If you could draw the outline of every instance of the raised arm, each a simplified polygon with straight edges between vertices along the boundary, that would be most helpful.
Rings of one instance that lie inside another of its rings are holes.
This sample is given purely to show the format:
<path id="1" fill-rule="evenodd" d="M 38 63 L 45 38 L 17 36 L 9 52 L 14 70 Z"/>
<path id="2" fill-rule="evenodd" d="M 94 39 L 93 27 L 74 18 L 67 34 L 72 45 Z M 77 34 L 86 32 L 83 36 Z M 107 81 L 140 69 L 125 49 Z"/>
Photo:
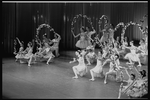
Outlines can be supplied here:
<path id="1" fill-rule="evenodd" d="M 20 45 L 22 44 L 18 38 L 16 36 L 16 38 Z"/>
<path id="2" fill-rule="evenodd" d="M 81 35 L 79 34 L 75 36 L 73 33 L 74 38 L 78 38 L 77 37 Z"/>
<path id="3" fill-rule="evenodd" d="M 94 30 L 92 31 L 90 31 L 89 34 L 92 35 L 96 33 L 96 31 Z"/>
<path id="4" fill-rule="evenodd" d="M 54 34 L 58 37 L 59 41 L 61 38 L 61 36 L 57 33 Z"/>

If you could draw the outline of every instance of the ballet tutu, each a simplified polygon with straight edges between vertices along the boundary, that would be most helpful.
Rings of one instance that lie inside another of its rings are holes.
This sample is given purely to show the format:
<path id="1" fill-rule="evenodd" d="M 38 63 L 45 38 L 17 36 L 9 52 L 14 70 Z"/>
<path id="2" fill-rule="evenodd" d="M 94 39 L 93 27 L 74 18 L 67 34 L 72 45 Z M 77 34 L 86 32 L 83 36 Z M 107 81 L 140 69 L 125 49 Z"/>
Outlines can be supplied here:
<path id="1" fill-rule="evenodd" d="M 89 41 L 87 40 L 78 40 L 76 44 L 76 47 L 83 49 L 84 49 L 91 45 Z"/>
<path id="2" fill-rule="evenodd" d="M 104 36 L 102 36 L 100 40 L 102 42 L 108 41 L 108 37 Z"/>
<path id="3" fill-rule="evenodd" d="M 98 66 L 94 67 L 93 69 L 90 69 L 94 72 L 94 76 L 97 77 L 103 77 L 104 76 L 102 68 Z"/>
<path id="4" fill-rule="evenodd" d="M 80 65 L 74 66 L 77 70 L 77 74 L 79 74 L 81 76 L 85 75 L 87 72 L 87 66 L 86 65 L 82 65 L 78 64 Z"/>
<path id="5" fill-rule="evenodd" d="M 126 54 L 124 58 L 126 59 L 130 59 L 129 58 L 133 61 L 138 61 L 139 58 L 137 54 L 127 53 L 129 54 Z"/>

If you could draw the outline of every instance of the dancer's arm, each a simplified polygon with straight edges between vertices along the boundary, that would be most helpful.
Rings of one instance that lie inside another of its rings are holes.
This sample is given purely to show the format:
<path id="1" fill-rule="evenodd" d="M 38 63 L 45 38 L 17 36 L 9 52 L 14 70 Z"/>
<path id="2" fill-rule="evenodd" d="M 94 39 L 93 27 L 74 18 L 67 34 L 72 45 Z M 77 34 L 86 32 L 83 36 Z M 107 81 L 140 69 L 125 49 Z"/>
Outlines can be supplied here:
<path id="1" fill-rule="evenodd" d="M 61 36 L 57 33 L 54 34 L 58 37 L 58 40 L 61 40 Z"/>
<path id="2" fill-rule="evenodd" d="M 73 61 L 68 62 L 70 63 L 73 63 L 77 61 L 76 58 L 73 58 Z"/>
<path id="3" fill-rule="evenodd" d="M 74 38 L 78 38 L 77 37 L 81 35 L 79 34 L 75 36 L 73 33 Z"/>
<path id="4" fill-rule="evenodd" d="M 22 44 L 19 39 L 19 38 L 16 37 L 16 38 L 21 46 L 21 44 Z"/>
<path id="5" fill-rule="evenodd" d="M 92 32 L 91 30 L 88 34 L 92 35 L 96 33 L 96 31 L 94 29 Z"/>

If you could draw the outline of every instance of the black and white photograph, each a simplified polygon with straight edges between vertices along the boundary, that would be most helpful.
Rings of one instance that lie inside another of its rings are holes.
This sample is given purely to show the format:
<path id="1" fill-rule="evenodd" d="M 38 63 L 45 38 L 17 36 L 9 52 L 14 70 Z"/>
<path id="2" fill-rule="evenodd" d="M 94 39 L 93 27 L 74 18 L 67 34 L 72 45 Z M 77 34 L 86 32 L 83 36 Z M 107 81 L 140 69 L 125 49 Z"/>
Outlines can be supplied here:
<path id="1" fill-rule="evenodd" d="M 2 99 L 148 99 L 148 1 L 2 1 L 2 32 L 1 36 L 2 56 Z"/>

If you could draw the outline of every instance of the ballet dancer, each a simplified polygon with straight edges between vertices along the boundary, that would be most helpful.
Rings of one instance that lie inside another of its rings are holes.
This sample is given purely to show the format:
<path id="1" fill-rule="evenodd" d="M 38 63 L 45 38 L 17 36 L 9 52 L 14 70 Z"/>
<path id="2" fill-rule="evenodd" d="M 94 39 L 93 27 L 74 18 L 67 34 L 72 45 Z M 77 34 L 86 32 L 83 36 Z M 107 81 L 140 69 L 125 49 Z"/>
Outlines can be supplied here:
<path id="1" fill-rule="evenodd" d="M 103 70 L 103 61 L 102 63 L 103 60 L 102 55 L 99 51 L 98 54 L 96 58 L 97 58 L 97 63 L 95 67 L 90 70 L 90 73 L 92 78 L 88 80 L 93 81 L 95 80 L 95 77 L 104 77 Z"/>
<path id="2" fill-rule="evenodd" d="M 24 46 L 24 42 L 22 40 L 22 42 L 19 40 L 20 39 L 16 37 L 17 41 L 19 42 L 20 46 L 18 53 L 17 52 L 15 58 L 17 59 L 14 61 L 19 61 L 17 60 L 23 56 Z"/>
<path id="3" fill-rule="evenodd" d="M 84 57 L 86 53 L 83 49 L 81 52 L 77 51 L 75 53 L 77 57 L 78 55 L 78 59 L 76 60 L 80 63 L 77 65 L 72 67 L 73 71 L 75 75 L 73 78 L 76 79 L 78 78 L 78 75 L 83 76 L 87 73 L 87 66 L 85 64 Z"/>
<path id="4" fill-rule="evenodd" d="M 108 75 L 115 75 L 116 77 L 116 82 L 117 80 L 117 72 L 120 68 L 119 67 L 121 66 L 117 66 L 116 63 L 117 63 L 116 60 L 117 60 L 119 56 L 115 55 L 114 55 L 110 57 L 110 67 L 108 72 L 106 72 L 104 82 L 104 84 L 108 83 L 106 82 Z M 103 63 L 103 65 L 104 65 L 104 64 Z"/>
<path id="5" fill-rule="evenodd" d="M 32 65 L 31 64 L 32 59 L 33 55 L 32 51 L 33 53 L 33 50 L 32 43 L 30 41 L 27 45 L 29 46 L 23 51 L 23 55 L 25 56 L 20 57 L 20 63 L 26 63 L 23 61 L 22 60 L 26 59 L 24 60 L 28 60 L 28 66 Z"/>
<path id="6" fill-rule="evenodd" d="M 80 49 L 87 49 L 85 48 L 92 44 L 89 43 L 88 35 L 87 37 L 87 32 L 86 32 L 84 27 L 82 26 L 80 29 L 80 33 L 75 36 L 73 33 L 74 38 L 76 38 L 80 36 L 80 39 L 76 42 L 75 46 Z"/>
<path id="7" fill-rule="evenodd" d="M 127 70 L 129 68 L 125 68 L 126 73 L 128 76 L 129 77 L 128 80 L 124 80 L 124 82 L 127 82 L 127 85 L 125 86 L 124 87 L 122 82 L 119 89 L 119 93 L 118 98 L 119 100 L 121 96 L 121 93 L 127 93 L 130 88 L 135 84 L 136 78 L 135 74 L 134 73 L 130 74 L 129 73 Z"/>
<path id="8" fill-rule="evenodd" d="M 141 64 L 138 54 L 136 54 L 137 49 L 136 45 L 135 47 L 132 40 L 130 43 L 131 47 L 124 46 L 125 48 L 130 49 L 130 53 L 127 53 L 124 58 L 129 60 L 129 63 L 138 62 L 140 64 L 137 66 L 141 67 Z M 128 62 L 127 61 L 127 63 L 128 63 Z"/>
<path id="9" fill-rule="evenodd" d="M 51 51 L 52 49 L 55 53 L 55 55 L 57 58 L 60 54 L 59 53 L 59 45 L 61 38 L 61 37 L 58 33 L 54 33 L 54 37 L 56 38 L 52 39 L 53 46 L 52 44 Z M 51 44 L 51 43 L 50 42 L 50 44 Z"/>
<path id="10" fill-rule="evenodd" d="M 90 32 L 89 27 L 86 27 L 86 32 L 88 39 L 89 44 L 92 45 L 91 41 L 93 41 L 93 38 L 92 40 L 91 36 L 96 33 L 96 31 L 95 30 L 91 31 Z"/>
<path id="11" fill-rule="evenodd" d="M 92 46 L 88 46 L 86 49 L 87 51 L 87 55 L 86 53 L 85 57 L 88 63 L 87 65 L 91 65 L 91 62 L 92 64 L 95 58 L 95 54 L 96 56 L 94 49 L 95 51 L 95 47 L 91 45 Z"/>

